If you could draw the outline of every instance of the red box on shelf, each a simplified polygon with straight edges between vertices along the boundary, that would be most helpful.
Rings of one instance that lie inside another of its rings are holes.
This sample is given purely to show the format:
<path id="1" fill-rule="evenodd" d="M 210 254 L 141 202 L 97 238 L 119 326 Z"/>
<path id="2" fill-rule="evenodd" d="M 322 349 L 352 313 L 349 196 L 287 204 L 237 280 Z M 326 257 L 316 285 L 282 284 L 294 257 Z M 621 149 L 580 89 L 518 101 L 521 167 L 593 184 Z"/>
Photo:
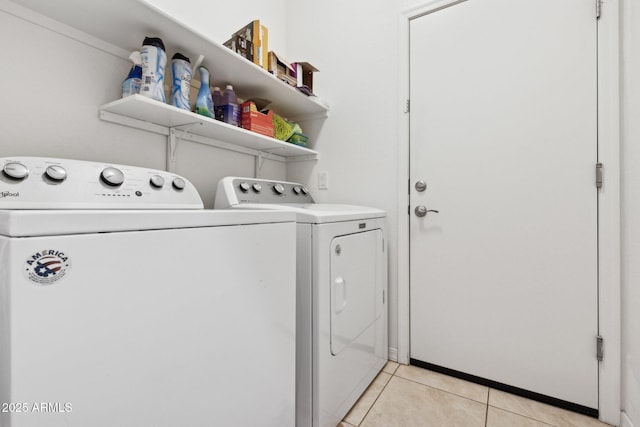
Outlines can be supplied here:
<path id="1" fill-rule="evenodd" d="M 269 110 L 266 114 L 258 111 L 254 102 L 248 101 L 241 105 L 241 119 L 243 128 L 252 131 L 272 138 L 274 137 L 273 116 L 273 112 Z"/>

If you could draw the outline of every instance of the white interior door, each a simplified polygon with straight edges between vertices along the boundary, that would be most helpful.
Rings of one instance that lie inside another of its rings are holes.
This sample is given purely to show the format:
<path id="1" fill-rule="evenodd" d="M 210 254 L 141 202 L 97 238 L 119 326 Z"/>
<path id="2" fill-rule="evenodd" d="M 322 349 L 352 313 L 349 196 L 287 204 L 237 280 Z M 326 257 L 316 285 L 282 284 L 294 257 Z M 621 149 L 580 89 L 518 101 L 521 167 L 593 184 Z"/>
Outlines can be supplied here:
<path id="1" fill-rule="evenodd" d="M 597 193 L 593 178 L 597 156 L 597 69 L 595 1 L 589 0 L 469 0 L 430 12 L 410 22 L 410 263 L 411 358 L 414 363 L 424 362 L 587 408 L 598 409 L 598 367 L 596 358 L 597 312 Z M 419 218 L 414 211 L 420 206 L 436 211 Z M 424 192 L 414 188 L 419 179 L 427 183 Z"/>

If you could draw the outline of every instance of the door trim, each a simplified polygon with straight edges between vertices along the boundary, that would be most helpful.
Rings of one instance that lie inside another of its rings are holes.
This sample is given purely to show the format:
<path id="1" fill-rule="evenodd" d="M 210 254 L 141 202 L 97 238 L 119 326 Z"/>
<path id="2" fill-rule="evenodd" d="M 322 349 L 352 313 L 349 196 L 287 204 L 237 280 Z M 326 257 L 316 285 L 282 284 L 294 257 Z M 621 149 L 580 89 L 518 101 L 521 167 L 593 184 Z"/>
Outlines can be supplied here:
<path id="1" fill-rule="evenodd" d="M 609 0 L 602 3 L 602 11 L 597 30 L 598 72 L 598 161 L 604 164 L 604 184 L 598 195 L 598 252 L 598 312 L 599 333 L 604 339 L 604 360 L 599 363 L 599 408 L 600 420 L 618 426 L 621 418 L 620 380 L 621 364 L 621 335 L 620 308 L 621 285 L 620 272 L 621 256 L 620 252 L 621 230 L 620 205 L 620 94 L 619 83 L 620 59 L 619 18 L 620 0 Z M 409 208 L 409 107 L 409 22 L 424 15 L 468 0 L 427 0 L 401 13 L 399 26 L 400 32 L 400 72 L 398 96 L 398 138 L 399 144 L 398 169 L 399 173 L 397 206 L 398 218 L 397 276 L 398 290 L 398 331 L 397 358 L 400 363 L 409 364 L 410 351 L 409 216 L 403 213 Z M 594 0 L 594 20 L 596 1 Z"/>

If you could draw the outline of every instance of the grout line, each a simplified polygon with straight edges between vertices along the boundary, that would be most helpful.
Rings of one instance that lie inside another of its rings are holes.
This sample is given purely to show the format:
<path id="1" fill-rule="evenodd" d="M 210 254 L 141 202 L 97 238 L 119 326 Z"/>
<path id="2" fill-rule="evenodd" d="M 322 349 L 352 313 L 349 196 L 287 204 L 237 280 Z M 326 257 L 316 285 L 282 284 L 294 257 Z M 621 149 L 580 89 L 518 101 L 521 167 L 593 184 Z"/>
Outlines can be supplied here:
<path id="1" fill-rule="evenodd" d="M 485 404 L 488 405 L 488 396 L 487 398 L 487 402 L 483 402 L 470 398 L 466 396 L 436 387 L 419 382 L 412 379 L 409 379 L 401 376 L 397 376 L 398 378 L 424 386 L 429 388 L 435 390 L 450 394 L 459 397 L 481 404 Z"/>
<path id="2" fill-rule="evenodd" d="M 538 423 L 544 424 L 545 426 L 554 427 L 559 427 L 554 424 L 550 424 L 541 420 L 534 418 L 530 416 L 526 415 L 506 409 L 491 405 L 487 405 L 489 406 L 502 411 L 506 412 L 534 421 Z"/>
<path id="3" fill-rule="evenodd" d="M 356 427 L 359 427 L 365 419 L 380 397 L 393 377 L 394 376 L 392 373 L 389 379 L 384 385 L 376 397 L 373 402 L 364 415 Z"/>
<path id="4" fill-rule="evenodd" d="M 384 385 L 362 418 L 356 427 L 359 427 L 365 419 L 371 410 L 377 402 L 379 398 L 382 394 L 393 377 L 396 376 L 395 373 L 398 369 L 400 365 L 401 364 L 398 364 L 391 374 L 389 372 L 385 372 L 384 369 L 379 372 L 383 372 L 390 375 L 390 378 L 389 379 Z"/>
<path id="5" fill-rule="evenodd" d="M 487 394 L 487 403 L 485 409 L 485 427 L 488 427 L 488 421 L 489 403 L 490 393 L 491 389 L 489 388 L 488 387 Z"/>

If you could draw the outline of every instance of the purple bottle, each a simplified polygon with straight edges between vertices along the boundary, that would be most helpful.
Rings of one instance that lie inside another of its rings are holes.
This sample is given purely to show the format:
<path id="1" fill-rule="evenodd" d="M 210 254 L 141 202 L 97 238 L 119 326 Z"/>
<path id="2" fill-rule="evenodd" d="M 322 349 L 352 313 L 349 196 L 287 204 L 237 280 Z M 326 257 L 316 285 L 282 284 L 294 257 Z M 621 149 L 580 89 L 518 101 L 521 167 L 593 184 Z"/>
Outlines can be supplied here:
<path id="1" fill-rule="evenodd" d="M 232 85 L 227 85 L 222 98 L 223 121 L 234 126 L 239 126 L 240 124 L 238 119 L 239 113 L 239 109 L 236 95 L 233 89 Z"/>

